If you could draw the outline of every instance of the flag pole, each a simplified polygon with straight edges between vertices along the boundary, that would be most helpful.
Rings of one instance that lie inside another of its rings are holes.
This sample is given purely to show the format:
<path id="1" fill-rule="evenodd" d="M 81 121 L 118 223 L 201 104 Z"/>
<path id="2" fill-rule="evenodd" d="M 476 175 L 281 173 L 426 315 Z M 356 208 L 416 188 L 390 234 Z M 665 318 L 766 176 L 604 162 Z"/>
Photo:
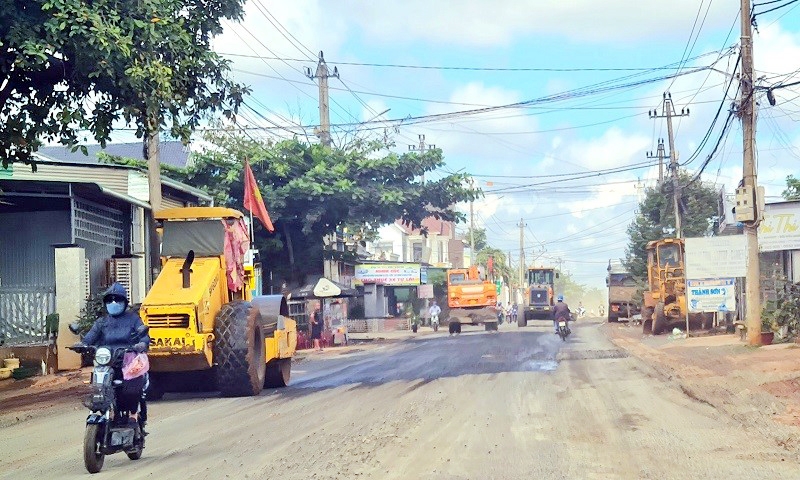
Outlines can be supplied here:
<path id="1" fill-rule="evenodd" d="M 254 235 L 253 214 L 252 209 L 248 209 L 249 213 L 249 226 L 250 246 L 249 244 L 250 249 L 254 249 Z M 245 158 L 243 163 L 246 168 L 249 162 L 247 158 Z M 246 175 L 245 176 L 245 182 L 247 182 Z"/>
<path id="2" fill-rule="evenodd" d="M 250 223 L 249 221 L 250 237 L 250 245 L 251 249 L 254 248 L 254 230 L 253 219 L 253 215 L 252 211 L 249 211 L 249 217 Z"/>

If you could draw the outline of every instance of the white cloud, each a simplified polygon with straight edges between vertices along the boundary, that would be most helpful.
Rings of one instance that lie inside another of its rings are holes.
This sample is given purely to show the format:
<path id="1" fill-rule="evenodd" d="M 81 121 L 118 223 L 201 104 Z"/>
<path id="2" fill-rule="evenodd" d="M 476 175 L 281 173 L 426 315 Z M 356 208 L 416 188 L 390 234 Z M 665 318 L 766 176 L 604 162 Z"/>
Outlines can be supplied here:
<path id="1" fill-rule="evenodd" d="M 557 35 L 573 41 L 621 42 L 648 39 L 666 40 L 687 38 L 699 6 L 698 0 L 672 0 L 667 7 L 663 2 L 650 1 L 612 0 L 601 2 L 593 0 L 545 1 L 537 0 L 508 0 L 489 2 L 478 0 L 441 0 L 434 2 L 423 0 L 410 0 L 403 2 L 356 2 L 350 0 L 337 2 L 330 7 L 352 16 L 372 41 L 385 43 L 423 41 L 451 45 L 490 46 L 507 45 L 520 36 Z M 712 28 L 729 25 L 738 10 L 738 2 L 734 0 L 720 0 L 704 4 L 711 4 L 704 28 Z"/>
<path id="2" fill-rule="evenodd" d="M 459 117 L 457 122 L 445 120 L 419 126 L 418 130 L 426 132 L 430 140 L 443 149 L 448 159 L 476 159 L 471 165 L 471 171 L 490 171 L 497 174 L 513 174 L 531 165 L 525 165 L 526 159 L 529 163 L 539 139 L 534 135 L 519 134 L 519 132 L 536 131 L 539 123 L 535 118 L 523 114 L 527 112 L 520 109 L 502 109 L 504 110 L 478 115 Z M 480 82 L 472 82 L 467 84 L 456 86 L 448 100 L 459 104 L 496 106 L 512 104 L 521 101 L 520 93 L 496 86 L 488 86 Z M 429 108 L 428 113 L 435 114 L 451 112 L 455 108 L 475 108 L 435 104 Z"/>

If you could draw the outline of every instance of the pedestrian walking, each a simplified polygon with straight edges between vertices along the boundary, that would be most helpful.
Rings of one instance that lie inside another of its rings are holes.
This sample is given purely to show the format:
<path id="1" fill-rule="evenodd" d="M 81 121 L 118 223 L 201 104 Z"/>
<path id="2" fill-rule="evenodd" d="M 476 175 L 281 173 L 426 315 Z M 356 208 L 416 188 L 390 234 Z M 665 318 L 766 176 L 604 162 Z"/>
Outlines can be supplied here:
<path id="1" fill-rule="evenodd" d="M 322 346 L 321 348 L 320 341 L 324 326 L 324 321 L 320 307 L 319 303 L 317 303 L 311 317 L 311 337 L 313 341 L 313 348 L 317 351 L 322 351 Z"/>

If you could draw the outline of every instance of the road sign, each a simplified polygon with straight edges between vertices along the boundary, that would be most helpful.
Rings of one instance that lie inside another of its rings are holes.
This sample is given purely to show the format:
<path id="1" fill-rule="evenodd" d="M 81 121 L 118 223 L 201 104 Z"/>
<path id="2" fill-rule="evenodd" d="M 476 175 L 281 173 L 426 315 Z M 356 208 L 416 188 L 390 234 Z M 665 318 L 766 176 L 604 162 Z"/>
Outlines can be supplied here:
<path id="1" fill-rule="evenodd" d="M 725 279 L 715 279 L 687 280 L 687 303 L 690 312 L 722 312 L 735 311 L 736 307 L 735 292 L 735 279 L 731 278 Z"/>
<path id="2" fill-rule="evenodd" d="M 686 279 L 729 278 L 745 277 L 746 273 L 746 247 L 744 235 L 730 235 L 730 236 L 686 238 L 685 243 Z"/>

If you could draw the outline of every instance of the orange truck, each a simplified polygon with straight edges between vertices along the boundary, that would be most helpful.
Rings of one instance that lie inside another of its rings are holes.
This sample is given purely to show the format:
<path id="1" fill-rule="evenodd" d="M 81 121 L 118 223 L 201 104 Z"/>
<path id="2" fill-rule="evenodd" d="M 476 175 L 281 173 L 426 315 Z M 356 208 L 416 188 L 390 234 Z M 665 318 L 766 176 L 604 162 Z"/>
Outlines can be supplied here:
<path id="1" fill-rule="evenodd" d="M 450 334 L 461 333 L 461 324 L 467 324 L 478 325 L 483 324 L 487 331 L 497 330 L 498 326 L 497 309 L 497 293 L 495 285 L 487 279 L 481 279 L 477 266 L 472 266 L 467 269 L 447 269 L 447 296 L 449 311 L 448 321 Z"/>

